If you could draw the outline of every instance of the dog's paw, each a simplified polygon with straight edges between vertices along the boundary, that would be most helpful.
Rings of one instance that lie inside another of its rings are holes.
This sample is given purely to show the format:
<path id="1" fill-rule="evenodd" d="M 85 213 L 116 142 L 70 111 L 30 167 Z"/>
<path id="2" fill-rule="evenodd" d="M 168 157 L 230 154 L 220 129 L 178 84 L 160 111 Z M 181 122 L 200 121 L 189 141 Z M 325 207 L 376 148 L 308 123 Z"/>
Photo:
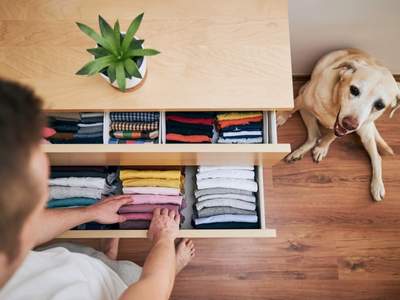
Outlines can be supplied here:
<path id="1" fill-rule="evenodd" d="M 325 158 L 328 153 L 329 147 L 325 147 L 315 146 L 312 152 L 313 153 L 313 157 L 314 161 L 318 163 L 324 158 Z"/>
<path id="2" fill-rule="evenodd" d="M 303 158 L 304 154 L 304 152 L 298 149 L 299 150 L 296 150 L 291 153 L 285 158 L 286 162 L 290 163 L 294 162 Z"/>
<path id="3" fill-rule="evenodd" d="M 290 112 L 284 111 L 283 112 L 279 112 L 277 113 L 277 117 L 276 122 L 278 127 L 279 127 L 285 124 L 287 121 L 292 115 Z"/>
<path id="4" fill-rule="evenodd" d="M 385 195 L 385 189 L 383 181 L 380 179 L 373 179 L 371 183 L 371 192 L 374 199 L 374 200 L 379 201 L 383 200 Z"/>

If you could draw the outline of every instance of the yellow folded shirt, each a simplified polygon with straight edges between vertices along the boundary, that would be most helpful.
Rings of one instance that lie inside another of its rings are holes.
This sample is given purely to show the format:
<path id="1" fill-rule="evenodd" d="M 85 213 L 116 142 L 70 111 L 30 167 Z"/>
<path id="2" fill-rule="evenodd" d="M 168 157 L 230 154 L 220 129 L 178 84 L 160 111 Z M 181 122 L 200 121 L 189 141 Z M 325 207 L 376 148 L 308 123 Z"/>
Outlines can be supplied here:
<path id="1" fill-rule="evenodd" d="M 181 188 L 181 180 L 179 179 L 165 179 L 145 178 L 139 178 L 137 179 L 131 179 L 123 180 L 123 183 L 122 181 L 124 187 L 166 187 L 177 188 Z"/>
<path id="2" fill-rule="evenodd" d="M 262 116 L 262 112 L 228 112 L 230 113 L 225 113 L 217 114 L 217 119 L 218 121 L 227 120 L 232 120 L 248 118 L 257 117 Z"/>
<path id="3" fill-rule="evenodd" d="M 134 170 L 126 169 L 120 171 L 120 179 L 123 181 L 127 179 L 140 178 L 145 178 L 164 179 L 173 179 L 177 180 L 180 179 L 181 175 L 181 171 L 179 170 Z"/>

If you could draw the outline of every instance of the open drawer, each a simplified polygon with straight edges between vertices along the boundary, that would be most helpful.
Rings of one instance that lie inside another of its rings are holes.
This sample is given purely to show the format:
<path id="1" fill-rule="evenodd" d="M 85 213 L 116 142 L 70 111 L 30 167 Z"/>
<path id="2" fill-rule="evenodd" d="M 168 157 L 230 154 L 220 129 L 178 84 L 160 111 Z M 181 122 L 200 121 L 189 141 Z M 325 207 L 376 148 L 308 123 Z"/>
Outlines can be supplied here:
<path id="1" fill-rule="evenodd" d="M 266 201 L 267 199 L 264 192 L 263 170 L 262 166 L 258 166 L 255 168 L 256 174 L 256 180 L 258 183 L 257 202 L 256 207 L 259 218 L 258 229 L 195 229 L 191 228 L 190 221 L 192 212 L 191 209 L 194 199 L 193 193 L 194 189 L 194 171 L 195 167 L 185 167 L 185 196 L 187 207 L 183 210 L 186 220 L 182 225 L 179 233 L 179 237 L 198 238 L 258 238 L 276 237 L 276 230 L 268 227 L 266 217 Z M 109 238 L 113 237 L 126 238 L 146 238 L 147 234 L 147 230 L 111 229 L 113 230 L 71 230 L 63 234 L 60 238 Z"/>
<path id="2" fill-rule="evenodd" d="M 235 165 L 242 164 L 271 166 L 275 164 L 290 152 L 290 144 L 278 144 L 277 128 L 276 123 L 276 113 L 273 111 L 263 113 L 263 127 L 264 143 L 260 144 L 165 144 L 163 122 L 160 122 L 161 126 L 160 130 L 161 142 L 154 144 L 137 144 L 133 145 L 127 144 L 44 144 L 43 146 L 45 151 L 48 155 L 52 165 L 127 165 L 179 165 L 183 166 L 188 165 L 203 165 L 230 164 Z"/>

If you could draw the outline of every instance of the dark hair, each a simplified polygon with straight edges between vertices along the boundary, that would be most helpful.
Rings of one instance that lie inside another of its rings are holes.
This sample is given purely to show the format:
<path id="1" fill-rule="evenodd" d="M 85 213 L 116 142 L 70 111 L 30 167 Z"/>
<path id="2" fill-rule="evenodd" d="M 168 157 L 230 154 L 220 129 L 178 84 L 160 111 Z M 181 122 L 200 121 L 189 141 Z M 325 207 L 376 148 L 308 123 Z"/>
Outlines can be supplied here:
<path id="1" fill-rule="evenodd" d="M 39 146 L 45 119 L 42 110 L 42 101 L 34 94 L 32 90 L 17 83 L 0 79 L 0 139 L 1 143 L 0 150 L 0 251 L 5 253 L 10 261 L 14 259 L 19 252 L 19 241 L 24 222 L 37 205 L 39 201 L 38 196 L 37 186 L 34 182 L 34 177 L 29 168 L 33 150 Z"/>

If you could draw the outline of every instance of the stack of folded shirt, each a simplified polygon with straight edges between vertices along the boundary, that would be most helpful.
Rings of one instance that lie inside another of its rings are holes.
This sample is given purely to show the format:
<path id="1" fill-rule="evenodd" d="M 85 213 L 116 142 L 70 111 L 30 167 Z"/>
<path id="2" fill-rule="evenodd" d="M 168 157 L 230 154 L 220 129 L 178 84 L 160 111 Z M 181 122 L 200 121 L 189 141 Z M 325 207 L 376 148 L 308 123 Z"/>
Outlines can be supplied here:
<path id="1" fill-rule="evenodd" d="M 182 187 L 183 177 L 180 170 L 140 170 L 124 169 L 120 171 L 120 178 L 123 188 L 123 194 L 130 194 L 134 203 L 120 207 L 119 213 L 127 217 L 127 221 L 120 224 L 120 229 L 148 229 L 152 218 L 152 213 L 155 208 L 166 208 L 170 210 L 173 209 L 180 213 L 183 204 Z"/>
<path id="2" fill-rule="evenodd" d="M 262 112 L 231 112 L 229 113 L 217 113 L 217 126 L 219 130 L 219 134 L 218 143 L 229 144 L 248 144 L 263 143 L 263 116 Z"/>
<path id="3" fill-rule="evenodd" d="M 255 179 L 254 167 L 215 166 L 215 167 L 200 166 L 196 175 L 197 187 L 195 194 L 196 201 L 194 206 L 195 210 L 193 223 L 195 228 L 202 229 L 228 229 L 239 228 L 244 229 L 259 228 L 257 210 L 257 204 L 255 192 L 258 190 L 258 185 Z"/>
<path id="4" fill-rule="evenodd" d="M 103 143 L 103 113 L 52 113 L 48 119 L 48 126 L 53 129 L 51 135 L 47 136 L 47 140 L 52 143 L 61 144 L 99 144 Z"/>
<path id="5" fill-rule="evenodd" d="M 211 112 L 172 112 L 166 114 L 166 138 L 167 142 L 172 143 L 211 143 L 213 135 L 213 128 L 215 113 Z"/>
<path id="6" fill-rule="evenodd" d="M 110 115 L 111 122 L 110 127 L 110 137 L 109 144 L 133 144 L 154 143 L 158 143 L 159 133 L 159 118 L 160 114 L 157 112 L 111 112 Z"/>

